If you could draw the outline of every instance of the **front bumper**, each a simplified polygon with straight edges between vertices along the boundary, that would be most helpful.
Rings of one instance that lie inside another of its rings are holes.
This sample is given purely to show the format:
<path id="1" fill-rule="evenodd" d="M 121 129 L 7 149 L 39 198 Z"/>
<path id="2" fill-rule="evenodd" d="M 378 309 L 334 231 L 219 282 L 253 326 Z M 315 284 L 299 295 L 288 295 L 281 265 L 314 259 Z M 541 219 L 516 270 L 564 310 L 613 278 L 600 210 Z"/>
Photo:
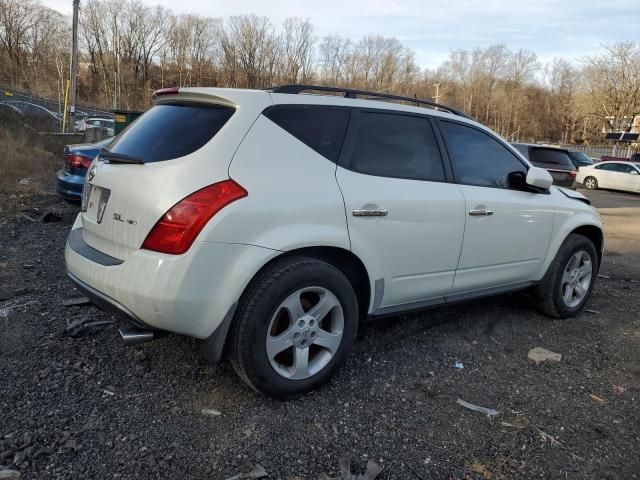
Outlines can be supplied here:
<path id="1" fill-rule="evenodd" d="M 123 315 L 142 328 L 162 330 L 202 339 L 209 337 L 219 326 L 238 299 L 246 286 L 260 268 L 280 252 L 256 246 L 220 243 L 196 242 L 185 255 L 168 255 L 142 250 L 137 250 L 119 263 L 106 265 L 91 254 L 68 241 L 65 250 L 66 265 L 69 276 L 96 304 Z M 70 237 L 77 236 L 74 228 Z"/>

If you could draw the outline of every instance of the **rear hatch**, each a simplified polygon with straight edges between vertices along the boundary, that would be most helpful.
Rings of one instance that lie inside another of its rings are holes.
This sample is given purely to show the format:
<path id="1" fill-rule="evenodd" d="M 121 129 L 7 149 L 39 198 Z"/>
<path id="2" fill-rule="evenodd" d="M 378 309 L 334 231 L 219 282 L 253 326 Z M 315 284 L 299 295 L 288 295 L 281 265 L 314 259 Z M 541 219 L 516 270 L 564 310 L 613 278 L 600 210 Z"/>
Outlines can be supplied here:
<path id="1" fill-rule="evenodd" d="M 574 183 L 577 171 L 567 152 L 561 149 L 541 147 L 531 147 L 529 153 L 529 159 L 535 166 L 547 169 L 553 178 L 554 184 L 565 187 L 571 187 Z"/>
<path id="2" fill-rule="evenodd" d="M 244 96 L 229 94 L 222 89 L 181 89 L 179 93 L 175 90 L 156 99 L 156 104 L 118 136 L 93 162 L 85 178 L 81 216 L 84 240 L 93 247 L 114 257 L 125 260 L 140 247 L 155 224 L 171 207 L 190 194 L 209 185 L 228 179 L 228 168 L 234 153 L 243 137 L 262 110 L 272 102 L 265 91 L 262 102 L 253 102 L 255 108 L 238 108 Z"/>

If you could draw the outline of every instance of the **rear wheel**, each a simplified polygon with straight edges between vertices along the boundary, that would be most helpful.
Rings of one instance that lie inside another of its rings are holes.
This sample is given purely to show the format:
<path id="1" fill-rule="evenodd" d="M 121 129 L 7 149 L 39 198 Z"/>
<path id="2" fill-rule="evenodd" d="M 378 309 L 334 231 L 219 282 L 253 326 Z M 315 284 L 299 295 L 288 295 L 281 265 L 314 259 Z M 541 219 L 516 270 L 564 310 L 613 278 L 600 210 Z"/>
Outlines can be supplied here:
<path id="1" fill-rule="evenodd" d="M 595 246 L 589 238 L 576 234 L 570 234 L 559 250 L 552 264 L 537 289 L 541 310 L 548 315 L 557 318 L 565 318 L 577 315 L 584 307 L 592 292 L 598 269 L 598 258 Z"/>
<path id="2" fill-rule="evenodd" d="M 584 184 L 587 189 L 593 190 L 598 189 L 598 184 L 597 179 L 591 176 L 589 176 L 584 180 Z"/>
<path id="3" fill-rule="evenodd" d="M 356 296 L 348 279 L 336 268 L 324 262 L 311 258 L 298 256 L 279 259 L 261 272 L 248 288 L 241 300 L 231 333 L 231 359 L 235 370 L 244 381 L 261 393 L 276 397 L 289 397 L 315 389 L 324 383 L 334 374 L 350 353 L 357 330 L 358 309 Z"/>

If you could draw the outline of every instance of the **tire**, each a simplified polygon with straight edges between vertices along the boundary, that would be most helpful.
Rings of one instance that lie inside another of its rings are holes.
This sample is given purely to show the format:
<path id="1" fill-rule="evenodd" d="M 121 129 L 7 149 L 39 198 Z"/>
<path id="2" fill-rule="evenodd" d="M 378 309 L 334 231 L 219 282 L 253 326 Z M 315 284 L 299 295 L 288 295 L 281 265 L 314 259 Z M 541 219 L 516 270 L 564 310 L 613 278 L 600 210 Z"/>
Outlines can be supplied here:
<path id="1" fill-rule="evenodd" d="M 240 301 L 230 334 L 230 358 L 234 369 L 247 384 L 260 393 L 277 398 L 289 398 L 315 389 L 327 382 L 344 362 L 352 349 L 358 326 L 358 305 L 355 293 L 349 281 L 338 269 L 327 263 L 309 257 L 291 256 L 277 260 L 259 273 L 247 288 Z M 315 315 L 318 306 L 325 306 L 328 311 Z M 305 350 L 307 361 L 305 365 Z"/>
<path id="2" fill-rule="evenodd" d="M 570 234 L 561 246 L 543 279 L 536 289 L 537 296 L 539 300 L 538 306 L 542 312 L 553 318 L 566 318 L 576 316 L 584 307 L 592 292 L 599 267 L 597 251 L 592 241 L 583 235 L 575 234 Z"/>
<path id="3" fill-rule="evenodd" d="M 598 188 L 598 183 L 596 178 L 591 176 L 585 178 L 584 183 L 585 187 L 590 190 L 597 190 Z"/>

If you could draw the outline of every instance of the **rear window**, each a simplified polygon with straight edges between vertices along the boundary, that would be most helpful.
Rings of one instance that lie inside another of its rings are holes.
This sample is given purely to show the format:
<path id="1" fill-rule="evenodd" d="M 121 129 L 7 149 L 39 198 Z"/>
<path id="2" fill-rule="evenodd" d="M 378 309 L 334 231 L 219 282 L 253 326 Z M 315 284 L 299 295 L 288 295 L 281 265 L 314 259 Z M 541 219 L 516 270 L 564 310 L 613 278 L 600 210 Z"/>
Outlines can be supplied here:
<path id="1" fill-rule="evenodd" d="M 307 105 L 278 105 L 269 108 L 264 112 L 265 116 L 309 147 L 333 162 L 337 162 L 344 139 L 351 110 L 344 108 Z"/>
<path id="2" fill-rule="evenodd" d="M 591 165 L 594 163 L 592 159 L 584 153 L 582 152 L 569 152 L 573 159 L 583 165 Z"/>
<path id="3" fill-rule="evenodd" d="M 541 148 L 531 148 L 529 160 L 534 163 L 542 163 L 568 167 L 573 168 L 573 164 L 565 151 L 553 149 Z"/>
<path id="4" fill-rule="evenodd" d="M 193 104 L 162 104 L 153 107 L 140 117 L 118 136 L 109 148 L 110 152 L 132 156 L 141 159 L 146 163 L 162 161 L 178 158 L 193 153 L 202 147 L 215 136 L 233 114 L 235 110 L 225 106 Z"/>

